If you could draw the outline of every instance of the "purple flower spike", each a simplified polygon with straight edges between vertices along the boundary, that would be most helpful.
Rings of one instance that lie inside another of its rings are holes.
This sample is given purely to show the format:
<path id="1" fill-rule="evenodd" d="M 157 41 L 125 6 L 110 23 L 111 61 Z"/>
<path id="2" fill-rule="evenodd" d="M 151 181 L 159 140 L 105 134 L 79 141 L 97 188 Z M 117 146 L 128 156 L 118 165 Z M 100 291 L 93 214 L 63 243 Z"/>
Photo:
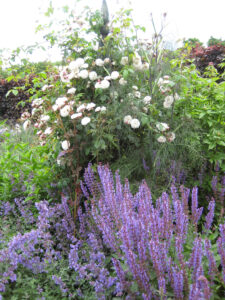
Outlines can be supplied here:
<path id="1" fill-rule="evenodd" d="M 208 230 L 210 230 L 213 220 L 214 216 L 215 204 L 214 198 L 212 201 L 211 200 L 208 206 L 208 209 L 209 211 L 206 217 L 205 229 Z"/>
<path id="2" fill-rule="evenodd" d="M 202 214 L 203 208 L 198 208 L 198 188 L 196 187 L 194 187 L 192 191 L 192 221 L 195 226 L 197 226 L 197 224 Z"/>
<path id="3" fill-rule="evenodd" d="M 196 238 L 194 241 L 194 246 L 192 252 L 192 254 L 189 261 L 189 267 L 192 268 L 193 268 L 192 277 L 193 282 L 196 282 L 197 278 L 197 270 L 201 267 L 202 257 L 202 240 L 200 238 Z"/>
<path id="4" fill-rule="evenodd" d="M 177 268 L 172 267 L 173 284 L 174 294 L 177 300 L 178 299 L 183 299 L 183 271 L 181 270 L 175 269 Z"/>
<path id="5" fill-rule="evenodd" d="M 211 281 L 213 281 L 216 274 L 218 270 L 217 269 L 216 262 L 212 251 L 211 250 L 211 244 L 209 240 L 207 238 L 205 241 L 205 247 L 206 255 L 208 259 L 209 270 L 208 273 L 210 277 Z"/>

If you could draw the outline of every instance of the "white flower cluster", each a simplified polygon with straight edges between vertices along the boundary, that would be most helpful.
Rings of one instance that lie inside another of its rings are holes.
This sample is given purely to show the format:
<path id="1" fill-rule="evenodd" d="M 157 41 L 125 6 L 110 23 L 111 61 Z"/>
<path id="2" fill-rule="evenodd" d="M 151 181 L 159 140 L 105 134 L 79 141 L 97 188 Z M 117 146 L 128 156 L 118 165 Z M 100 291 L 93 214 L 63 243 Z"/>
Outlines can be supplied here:
<path id="1" fill-rule="evenodd" d="M 60 73 L 60 78 L 62 82 L 69 83 L 70 81 L 71 80 L 75 78 L 80 78 L 84 79 L 88 78 L 89 74 L 89 72 L 85 69 L 89 66 L 88 65 L 83 58 L 78 58 L 74 61 L 71 61 L 69 65 L 65 67 L 62 67 Z"/>
<path id="2" fill-rule="evenodd" d="M 105 58 L 103 61 L 101 58 L 97 58 L 95 61 L 95 65 L 101 67 L 105 65 L 103 64 L 107 64 L 111 63 L 111 62 L 110 58 Z"/>
<path id="3" fill-rule="evenodd" d="M 149 63 L 145 62 L 143 63 L 141 58 L 139 54 L 138 53 L 135 53 L 134 57 L 133 55 L 133 63 L 134 69 L 135 69 L 139 71 L 145 71 L 149 69 Z"/>
<path id="4" fill-rule="evenodd" d="M 157 129 L 162 132 L 169 130 L 169 127 L 167 123 L 157 123 L 156 126 Z"/>
<path id="5" fill-rule="evenodd" d="M 21 117 L 21 121 L 22 119 L 23 121 L 29 119 L 31 115 L 30 114 L 30 113 L 26 111 L 27 112 L 22 113 Z"/>
<path id="6" fill-rule="evenodd" d="M 105 89 L 109 88 L 110 84 L 110 82 L 108 80 L 104 79 L 102 81 L 98 80 L 100 81 L 96 82 L 95 87 L 97 89 Z"/>
<path id="7" fill-rule="evenodd" d="M 172 91 L 171 90 L 169 86 L 168 86 L 170 83 L 169 77 L 170 78 L 168 75 L 164 75 L 166 76 L 163 76 L 163 78 L 159 78 L 158 82 L 157 83 L 158 86 L 162 94 L 168 93 Z"/>
<path id="8" fill-rule="evenodd" d="M 166 141 L 171 142 L 173 142 L 174 141 L 176 137 L 174 132 L 169 132 L 165 135 L 167 136 L 164 136 L 162 135 L 157 138 L 157 141 L 160 143 L 165 143 Z"/>
<path id="9" fill-rule="evenodd" d="M 43 91 L 47 91 L 45 90 L 50 89 L 54 87 L 53 85 L 44 85 L 41 90 Z"/>
<path id="10" fill-rule="evenodd" d="M 164 108 L 170 108 L 172 105 L 174 101 L 174 97 L 171 95 L 167 95 L 169 96 L 166 96 L 163 104 Z"/>
<path id="11" fill-rule="evenodd" d="M 42 105 L 44 101 L 43 99 L 39 98 L 35 99 L 31 102 L 33 103 L 30 105 L 34 108 L 35 107 L 36 108 Z"/>
<path id="12" fill-rule="evenodd" d="M 130 115 L 126 115 L 124 118 L 124 123 L 131 126 L 131 128 L 136 129 L 140 127 L 140 121 L 138 119 L 134 118 L 133 119 Z"/>

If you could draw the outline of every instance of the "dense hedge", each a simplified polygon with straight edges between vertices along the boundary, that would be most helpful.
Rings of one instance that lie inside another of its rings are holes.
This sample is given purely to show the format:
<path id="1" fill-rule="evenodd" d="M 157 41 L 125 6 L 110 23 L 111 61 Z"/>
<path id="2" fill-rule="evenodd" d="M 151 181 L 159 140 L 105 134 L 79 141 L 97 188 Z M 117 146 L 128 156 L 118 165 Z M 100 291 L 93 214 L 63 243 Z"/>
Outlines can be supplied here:
<path id="1" fill-rule="evenodd" d="M 29 99 L 29 94 L 28 89 L 30 88 L 30 84 L 31 78 L 30 78 L 25 89 L 20 89 L 17 87 L 21 87 L 25 85 L 25 80 L 13 81 L 15 80 L 8 81 L 4 79 L 0 79 L 0 119 L 7 120 L 13 122 L 13 123 L 20 118 L 21 114 L 24 110 L 30 111 L 31 110 L 31 106 L 28 102 L 24 102 Z M 13 92 L 7 93 L 11 90 L 15 91 Z M 21 101 L 24 103 L 23 105 L 18 103 L 22 102 Z"/>
<path id="2" fill-rule="evenodd" d="M 195 63 L 198 69 L 201 73 L 205 73 L 204 72 L 209 65 L 213 65 L 221 75 L 224 71 L 224 67 L 223 69 L 220 65 L 223 61 L 225 57 L 225 46 L 219 44 L 207 47 L 204 47 L 199 44 L 196 45 L 196 46 L 192 48 L 191 53 L 191 57 L 195 59 Z"/>

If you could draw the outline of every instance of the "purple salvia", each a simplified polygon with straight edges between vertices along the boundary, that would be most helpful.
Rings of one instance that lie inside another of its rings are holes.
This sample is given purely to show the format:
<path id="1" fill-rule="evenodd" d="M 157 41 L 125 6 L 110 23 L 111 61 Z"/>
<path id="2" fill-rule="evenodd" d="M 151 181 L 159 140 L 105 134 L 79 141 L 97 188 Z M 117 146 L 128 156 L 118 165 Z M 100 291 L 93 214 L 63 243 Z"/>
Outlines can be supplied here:
<path id="1" fill-rule="evenodd" d="M 144 293 L 142 295 L 143 300 L 150 300 L 153 298 L 149 295 Z"/>
<path id="2" fill-rule="evenodd" d="M 172 236 L 173 230 L 173 218 L 171 209 L 170 205 L 170 201 L 169 197 L 167 193 L 163 193 L 162 196 L 162 214 L 163 212 L 162 221 L 162 231 L 163 235 L 162 237 L 169 242 Z"/>
<path id="3" fill-rule="evenodd" d="M 182 299 L 184 298 L 183 291 L 183 279 L 184 281 L 183 275 L 183 271 L 178 269 L 174 267 L 172 267 L 173 284 L 173 287 L 175 299 L 183 300 Z"/>
<path id="4" fill-rule="evenodd" d="M 201 238 L 195 238 L 193 247 L 191 256 L 189 262 L 189 268 L 193 268 L 192 277 L 193 282 L 196 282 L 197 278 L 197 270 L 200 268 L 202 260 L 202 242 Z"/>
<path id="5" fill-rule="evenodd" d="M 225 222 L 224 224 L 220 224 L 219 227 L 220 234 L 222 241 L 223 246 L 225 249 Z"/>
<path id="6" fill-rule="evenodd" d="M 190 189 L 186 188 L 182 185 L 180 186 L 181 200 L 184 213 L 188 216 L 189 214 L 188 202 L 190 193 Z"/>
<path id="7" fill-rule="evenodd" d="M 148 235 L 148 232 L 150 227 L 152 216 L 152 204 L 151 193 L 145 181 L 141 185 L 137 194 L 134 198 L 137 199 L 138 203 L 138 218 L 141 219 L 142 222 L 144 227 L 145 228 L 144 233 Z"/>
<path id="8" fill-rule="evenodd" d="M 179 200 L 179 196 L 178 195 L 176 186 L 173 184 L 171 186 L 171 191 L 173 202 L 178 201 Z"/>
<path id="9" fill-rule="evenodd" d="M 163 244 L 156 240 L 150 240 L 149 245 L 149 251 L 151 258 L 152 263 L 156 273 L 158 279 L 164 277 L 166 269 L 167 251 L 165 244 Z"/>
<path id="10" fill-rule="evenodd" d="M 213 254 L 211 250 L 211 244 L 209 240 L 207 238 L 204 243 L 205 245 L 206 256 L 207 256 L 209 269 L 208 273 L 210 277 L 210 280 L 213 282 L 215 276 L 218 271 L 217 268 L 215 259 Z"/>
<path id="11" fill-rule="evenodd" d="M 204 300 L 204 299 L 203 295 L 201 291 L 197 286 L 197 284 L 192 284 L 190 287 L 189 300 Z"/>
<path id="12" fill-rule="evenodd" d="M 208 207 L 209 212 L 208 213 L 205 219 L 206 219 L 206 221 L 205 226 L 204 224 L 206 230 L 210 230 L 213 220 L 214 217 L 215 203 L 214 199 L 212 199 L 209 204 Z"/>
<path id="13" fill-rule="evenodd" d="M 201 290 L 203 290 L 204 300 L 210 300 L 211 296 L 210 287 L 209 288 L 209 283 L 205 276 L 199 276 L 198 279 L 199 282 L 200 280 L 201 284 Z"/>
<path id="14" fill-rule="evenodd" d="M 213 192 L 216 199 L 217 199 L 217 195 L 218 189 L 217 190 L 218 181 L 218 177 L 217 176 L 213 176 L 211 183 Z"/>
<path id="15" fill-rule="evenodd" d="M 83 181 L 80 182 L 81 189 L 85 197 L 88 199 L 90 198 L 90 196 L 86 187 Z"/>
<path id="16" fill-rule="evenodd" d="M 193 224 L 197 227 L 197 224 L 202 214 L 203 208 L 198 208 L 198 188 L 196 187 L 194 187 L 192 191 L 192 220 Z"/>
<path id="17" fill-rule="evenodd" d="M 217 244 L 218 252 L 221 258 L 222 272 L 224 284 L 225 284 L 225 224 L 220 224 L 219 228 L 220 232 L 220 236 L 217 241 Z"/>
<path id="18" fill-rule="evenodd" d="M 182 205 L 180 201 L 180 200 L 173 202 L 174 207 L 175 219 L 176 227 L 175 225 L 176 234 L 181 237 L 182 237 L 182 242 L 183 244 L 186 238 L 188 227 L 188 216 L 184 213 Z"/>
<path id="19" fill-rule="evenodd" d="M 128 287 L 128 283 L 126 281 L 126 275 L 121 266 L 120 261 L 114 258 L 112 258 L 113 265 L 116 271 L 117 275 L 118 278 L 120 283 L 123 290 L 126 291 L 127 287 Z"/>
<path id="20" fill-rule="evenodd" d="M 136 262 L 136 255 L 130 250 L 128 250 L 126 254 L 126 257 L 127 263 L 132 274 L 134 278 L 137 282 L 141 290 L 143 290 L 150 295 L 151 295 L 151 291 L 150 287 L 149 278 L 146 272 L 141 265 Z"/>

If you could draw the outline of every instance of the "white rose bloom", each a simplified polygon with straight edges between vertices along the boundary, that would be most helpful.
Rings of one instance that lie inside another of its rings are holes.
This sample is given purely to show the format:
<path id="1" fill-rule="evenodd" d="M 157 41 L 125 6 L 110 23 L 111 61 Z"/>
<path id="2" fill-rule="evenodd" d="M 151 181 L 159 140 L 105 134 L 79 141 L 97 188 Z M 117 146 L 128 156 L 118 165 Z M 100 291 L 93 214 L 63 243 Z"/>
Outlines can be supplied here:
<path id="1" fill-rule="evenodd" d="M 38 110 L 37 108 L 33 108 L 31 112 L 32 117 L 34 115 L 35 115 Z"/>
<path id="2" fill-rule="evenodd" d="M 89 65 L 87 64 L 89 63 L 84 63 L 86 64 L 83 64 L 81 68 L 83 69 L 87 69 Z"/>
<path id="3" fill-rule="evenodd" d="M 96 59 L 95 63 L 96 65 L 101 67 L 102 66 L 104 65 L 104 61 L 102 59 L 98 58 L 99 59 Z"/>
<path id="4" fill-rule="evenodd" d="M 160 123 L 156 124 L 156 126 L 158 130 L 163 132 L 164 131 L 168 130 L 169 128 L 168 124 L 164 123 Z"/>
<path id="5" fill-rule="evenodd" d="M 29 112 L 24 112 L 23 114 L 22 112 L 21 118 L 22 120 L 26 120 L 27 119 L 31 117 L 29 116 L 31 116 Z"/>
<path id="6" fill-rule="evenodd" d="M 131 127 L 131 128 L 136 129 L 140 127 L 140 121 L 137 119 L 132 119 L 130 123 Z"/>
<path id="7" fill-rule="evenodd" d="M 97 88 L 101 88 L 101 82 L 97 81 L 99 82 L 96 82 L 95 86 L 96 90 Z"/>
<path id="8" fill-rule="evenodd" d="M 31 121 L 30 120 L 26 120 L 23 124 L 23 125 L 24 130 L 28 130 L 26 129 L 31 125 Z"/>
<path id="9" fill-rule="evenodd" d="M 123 57 L 122 56 L 120 63 L 123 65 L 127 65 L 129 61 L 127 56 Z"/>
<path id="10" fill-rule="evenodd" d="M 168 75 L 164 75 L 163 78 L 165 80 L 169 80 L 170 77 Z"/>
<path id="11" fill-rule="evenodd" d="M 68 66 L 70 70 L 76 70 L 82 66 L 85 62 L 83 58 L 79 58 L 74 61 L 70 62 L 69 66 Z"/>
<path id="12" fill-rule="evenodd" d="M 64 106 L 61 110 L 60 108 L 60 115 L 63 117 L 67 117 L 69 114 L 71 110 L 71 106 L 69 105 Z"/>
<path id="13" fill-rule="evenodd" d="M 44 85 L 41 90 L 44 91 L 47 89 L 48 89 L 49 86 L 48 85 Z"/>
<path id="14" fill-rule="evenodd" d="M 174 132 L 170 132 L 169 134 L 168 132 L 167 138 L 169 142 L 170 142 L 174 141 L 176 137 Z"/>
<path id="15" fill-rule="evenodd" d="M 70 88 L 67 92 L 67 94 L 75 94 L 76 90 L 76 88 Z"/>
<path id="16" fill-rule="evenodd" d="M 148 112 L 148 108 L 147 107 L 143 107 L 143 110 L 146 114 Z"/>
<path id="17" fill-rule="evenodd" d="M 37 107 L 41 105 L 44 101 L 43 99 L 39 98 L 38 99 L 34 99 L 31 106 L 33 107 Z"/>
<path id="18" fill-rule="evenodd" d="M 44 134 L 48 135 L 52 133 L 52 131 L 53 131 L 51 127 L 47 127 L 45 131 L 44 130 Z"/>
<path id="19" fill-rule="evenodd" d="M 158 81 L 157 85 L 160 86 L 163 84 L 163 78 L 159 78 Z"/>
<path id="20" fill-rule="evenodd" d="M 164 80 L 162 84 L 166 85 L 170 83 L 170 81 L 168 80 Z"/>
<path id="21" fill-rule="evenodd" d="M 85 126 L 92 120 L 88 117 L 84 117 L 81 121 L 81 123 L 84 127 Z"/>
<path id="22" fill-rule="evenodd" d="M 148 70 L 149 70 L 149 63 L 146 62 L 142 64 L 142 70 L 145 70 L 143 71 Z"/>
<path id="23" fill-rule="evenodd" d="M 83 70 L 79 72 L 78 76 L 83 79 L 84 79 L 88 78 L 88 74 L 89 75 L 87 70 Z"/>
<path id="24" fill-rule="evenodd" d="M 37 134 L 39 137 L 42 133 L 43 134 L 42 130 L 41 130 L 37 132 Z"/>
<path id="25" fill-rule="evenodd" d="M 70 146 L 70 142 L 66 140 L 65 139 L 62 143 L 61 141 L 61 146 L 63 150 L 67 151 L 68 150 Z"/>
<path id="26" fill-rule="evenodd" d="M 60 107 L 56 104 L 55 103 L 52 107 L 53 111 L 57 111 L 59 108 Z"/>
<path id="27" fill-rule="evenodd" d="M 140 64 L 133 64 L 135 70 L 137 70 L 141 71 L 143 66 L 142 67 L 142 63 L 138 63 Z"/>
<path id="28" fill-rule="evenodd" d="M 174 99 L 172 95 L 165 97 L 164 103 L 163 104 L 164 108 L 170 108 L 174 101 Z"/>
<path id="29" fill-rule="evenodd" d="M 75 103 L 75 101 L 73 100 L 68 103 L 71 107 L 71 110 L 72 108 Z"/>
<path id="30" fill-rule="evenodd" d="M 115 80 L 118 79 L 119 75 L 119 72 L 115 71 L 114 70 L 111 74 L 111 79 Z"/>
<path id="31" fill-rule="evenodd" d="M 124 78 L 120 78 L 119 83 L 121 85 L 126 85 L 127 83 L 127 82 Z"/>
<path id="32" fill-rule="evenodd" d="M 141 97 L 141 93 L 138 91 L 137 90 L 134 94 L 136 98 L 140 98 Z"/>
<path id="33" fill-rule="evenodd" d="M 68 100 L 66 97 L 59 97 L 56 101 L 55 103 L 57 104 L 59 108 L 63 107 L 66 103 Z"/>
<path id="34" fill-rule="evenodd" d="M 97 112 L 101 111 L 101 107 L 97 106 L 99 107 L 96 107 L 95 112 Z"/>
<path id="35" fill-rule="evenodd" d="M 102 89 L 106 89 L 110 86 L 110 82 L 109 81 L 104 79 L 104 80 L 101 81 L 101 87 Z"/>
<path id="36" fill-rule="evenodd" d="M 76 113 L 72 115 L 71 114 L 71 119 L 76 119 L 81 117 L 82 115 L 82 113 Z"/>
<path id="37" fill-rule="evenodd" d="M 139 65 L 137 64 L 142 64 L 141 57 L 140 58 L 139 54 L 136 53 L 133 57 L 133 64 Z"/>
<path id="38" fill-rule="evenodd" d="M 133 87 L 132 85 L 132 89 L 136 90 L 137 92 L 138 88 L 138 87 L 134 85 Z"/>
<path id="39" fill-rule="evenodd" d="M 89 111 L 93 109 L 96 105 L 97 104 L 90 102 L 92 103 L 87 104 L 86 109 Z"/>
<path id="40" fill-rule="evenodd" d="M 101 107 L 101 112 L 106 111 L 106 107 L 104 106 Z"/>
<path id="41" fill-rule="evenodd" d="M 132 119 L 133 118 L 129 115 L 126 115 L 123 120 L 125 124 L 129 124 L 128 125 L 131 123 Z"/>
<path id="42" fill-rule="evenodd" d="M 41 121 L 46 122 L 50 120 L 50 116 L 46 115 L 42 115 L 40 118 Z"/>
<path id="43" fill-rule="evenodd" d="M 89 79 L 92 81 L 96 80 L 97 78 L 98 77 L 96 72 L 94 71 L 93 71 L 89 73 Z"/>
<path id="44" fill-rule="evenodd" d="M 146 96 L 146 98 L 145 96 L 143 100 L 144 104 L 148 105 L 146 104 L 149 104 L 151 101 L 151 96 Z"/>
<path id="45" fill-rule="evenodd" d="M 161 136 L 157 138 L 157 141 L 160 143 L 165 143 L 166 142 L 166 138 L 163 136 Z"/>
<path id="46" fill-rule="evenodd" d="M 75 72 L 76 71 L 72 71 L 68 76 L 68 79 L 71 80 L 74 78 L 78 78 L 79 70 L 79 69 Z"/>
<path id="47" fill-rule="evenodd" d="M 109 64 L 111 62 L 110 58 L 105 58 L 104 60 L 104 64 Z"/>
<path id="48" fill-rule="evenodd" d="M 60 73 L 60 77 L 61 81 L 65 83 L 70 81 L 69 76 L 69 75 L 66 68 L 63 68 L 61 72 Z"/>
<path id="49" fill-rule="evenodd" d="M 76 112 L 77 110 L 77 113 L 83 112 L 86 108 L 86 104 L 82 104 L 77 108 Z"/>

